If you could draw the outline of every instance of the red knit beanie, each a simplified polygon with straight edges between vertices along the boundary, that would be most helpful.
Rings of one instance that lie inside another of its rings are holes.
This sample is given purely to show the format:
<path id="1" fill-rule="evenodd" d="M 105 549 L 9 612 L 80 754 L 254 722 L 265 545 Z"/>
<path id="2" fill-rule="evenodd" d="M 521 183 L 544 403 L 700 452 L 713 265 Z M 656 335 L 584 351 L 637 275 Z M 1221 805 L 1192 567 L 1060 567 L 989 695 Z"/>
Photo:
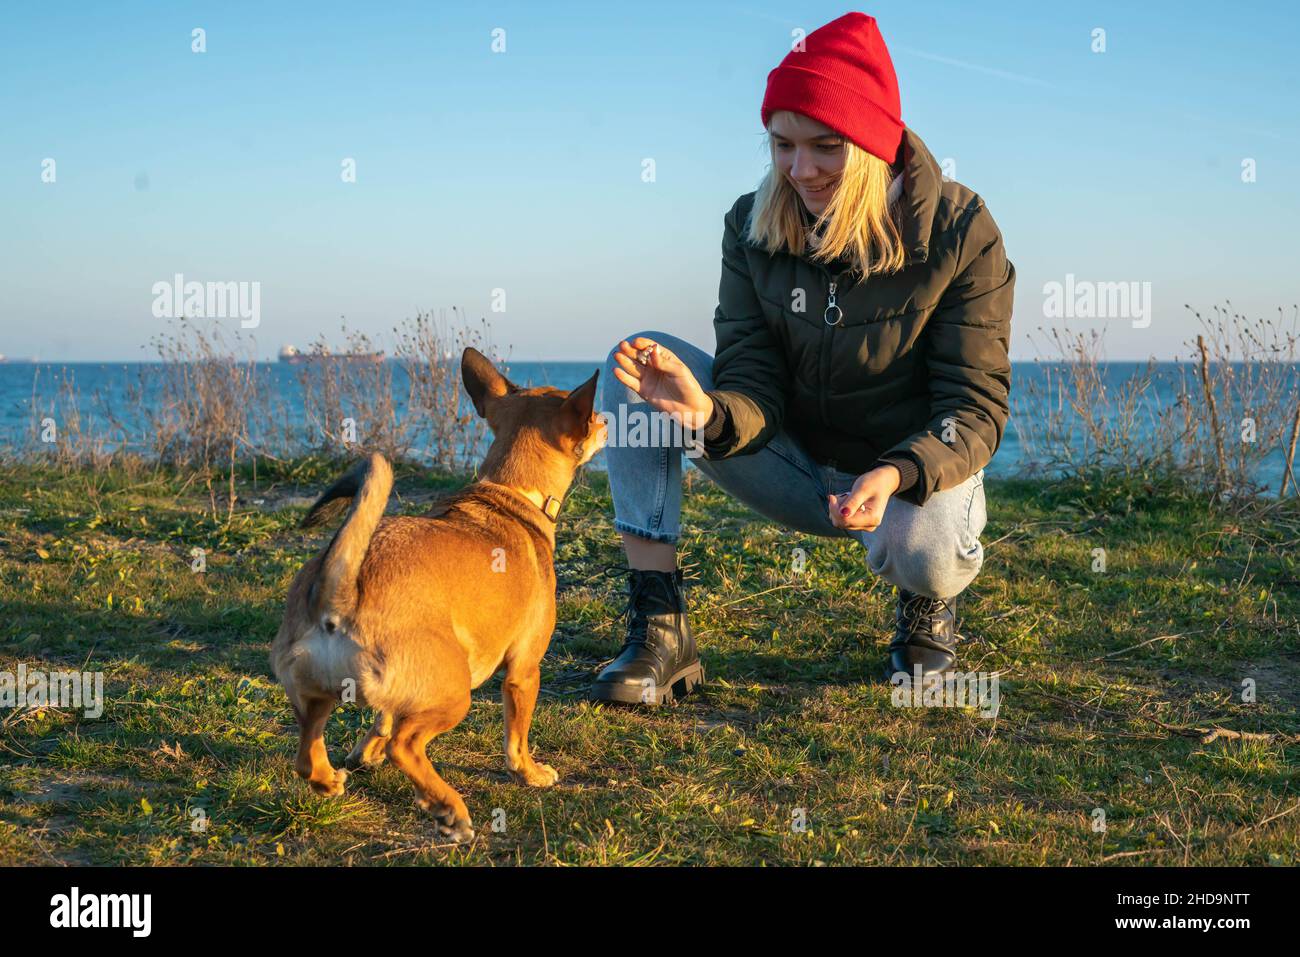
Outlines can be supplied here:
<path id="1" fill-rule="evenodd" d="M 769 75 L 760 117 L 766 129 L 773 111 L 793 111 L 816 119 L 872 154 L 892 164 L 896 159 L 903 135 L 898 87 L 892 62 L 874 17 L 853 11 L 817 29 L 804 38 L 804 50 L 792 49 Z"/>

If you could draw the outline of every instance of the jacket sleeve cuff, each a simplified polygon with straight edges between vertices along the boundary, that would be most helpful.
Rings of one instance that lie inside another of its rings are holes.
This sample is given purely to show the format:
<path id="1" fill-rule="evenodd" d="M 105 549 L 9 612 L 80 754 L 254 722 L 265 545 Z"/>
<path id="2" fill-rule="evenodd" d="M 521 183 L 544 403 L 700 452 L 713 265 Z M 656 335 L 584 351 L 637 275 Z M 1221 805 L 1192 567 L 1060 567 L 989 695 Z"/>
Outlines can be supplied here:
<path id="1" fill-rule="evenodd" d="M 895 495 L 909 490 L 917 484 L 919 477 L 919 469 L 915 461 L 911 456 L 903 454 L 895 454 L 895 455 L 879 459 L 876 465 L 889 464 L 893 465 L 900 471 L 900 483 Z"/>
<path id="2" fill-rule="evenodd" d="M 708 393 L 712 402 L 713 410 L 703 432 L 703 438 L 705 442 L 714 442 L 720 438 L 726 430 L 727 422 L 726 410 L 711 393 Z"/>

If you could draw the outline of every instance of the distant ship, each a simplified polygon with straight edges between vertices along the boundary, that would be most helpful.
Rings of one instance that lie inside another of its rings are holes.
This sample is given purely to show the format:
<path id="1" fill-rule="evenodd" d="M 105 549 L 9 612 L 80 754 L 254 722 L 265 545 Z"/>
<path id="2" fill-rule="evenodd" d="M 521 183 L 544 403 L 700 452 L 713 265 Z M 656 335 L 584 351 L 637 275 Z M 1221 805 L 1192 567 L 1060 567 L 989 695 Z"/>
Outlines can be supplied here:
<path id="1" fill-rule="evenodd" d="M 355 352 L 333 353 L 326 347 L 319 347 L 307 352 L 301 351 L 291 344 L 286 344 L 280 350 L 278 356 L 279 361 L 291 364 L 303 364 L 319 361 L 334 361 L 378 363 L 384 361 L 385 355 L 383 351 L 373 352 Z"/>

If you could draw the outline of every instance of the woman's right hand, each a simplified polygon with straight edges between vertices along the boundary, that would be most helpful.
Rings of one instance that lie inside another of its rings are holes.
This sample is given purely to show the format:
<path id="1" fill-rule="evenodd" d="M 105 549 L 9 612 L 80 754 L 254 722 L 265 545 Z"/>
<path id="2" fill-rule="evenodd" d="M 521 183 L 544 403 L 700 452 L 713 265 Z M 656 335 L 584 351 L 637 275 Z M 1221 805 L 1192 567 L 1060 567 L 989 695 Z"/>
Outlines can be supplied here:
<path id="1" fill-rule="evenodd" d="M 670 350 L 648 338 L 637 337 L 632 340 L 622 340 L 615 354 L 616 366 L 612 372 L 618 380 L 641 396 L 654 409 L 672 415 L 685 429 L 703 429 L 713 411 L 713 400 L 706 394 L 689 368 Z M 648 359 L 644 364 L 638 356 Z"/>

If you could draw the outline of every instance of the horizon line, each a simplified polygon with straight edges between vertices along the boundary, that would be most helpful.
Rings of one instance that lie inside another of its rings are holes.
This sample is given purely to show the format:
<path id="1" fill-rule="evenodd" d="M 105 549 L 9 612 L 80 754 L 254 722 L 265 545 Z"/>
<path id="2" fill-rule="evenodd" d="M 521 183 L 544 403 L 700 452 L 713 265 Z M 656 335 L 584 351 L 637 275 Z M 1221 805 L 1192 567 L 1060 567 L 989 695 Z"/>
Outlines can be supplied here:
<path id="1" fill-rule="evenodd" d="M 92 359 L 67 359 L 31 357 L 1 357 L 0 368 L 8 366 L 63 365 L 142 365 L 167 364 L 178 361 L 159 358 L 139 359 L 96 358 Z M 1113 363 L 1117 362 L 1138 363 L 1197 364 L 1201 360 L 1196 357 L 1178 359 L 1147 357 L 1110 357 L 1091 360 L 1052 358 L 1010 358 L 1012 364 L 1047 363 L 1066 364 Z M 501 365 L 534 364 L 593 364 L 603 367 L 605 359 L 540 358 L 536 359 L 499 359 Z M 1300 365 L 1300 357 L 1288 360 L 1265 358 L 1227 360 L 1229 364 L 1270 363 Z M 282 362 L 277 356 L 254 358 L 255 364 L 288 365 L 293 363 Z M 394 356 L 383 356 L 382 362 L 408 362 Z M 345 354 L 328 358 L 346 358 Z M 1223 360 L 1210 360 L 1212 364 Z M 197 360 L 179 360 L 183 362 Z"/>

